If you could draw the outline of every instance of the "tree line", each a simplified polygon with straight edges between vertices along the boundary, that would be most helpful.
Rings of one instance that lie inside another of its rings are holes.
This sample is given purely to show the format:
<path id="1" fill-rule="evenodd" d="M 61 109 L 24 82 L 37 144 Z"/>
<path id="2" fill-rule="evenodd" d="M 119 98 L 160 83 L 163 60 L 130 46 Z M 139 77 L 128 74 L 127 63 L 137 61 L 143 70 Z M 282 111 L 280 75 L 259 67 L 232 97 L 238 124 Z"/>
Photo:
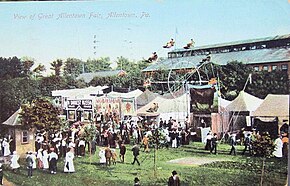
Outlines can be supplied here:
<path id="1" fill-rule="evenodd" d="M 21 58 L 15 57 L 6 58 L 0 57 L 0 87 L 1 85 L 0 94 L 0 121 L 3 122 L 23 104 L 32 102 L 35 98 L 46 97 L 51 97 L 51 91 L 55 90 L 64 89 L 82 88 L 90 86 L 106 85 L 134 89 L 143 86 L 143 75 L 141 71 L 149 65 L 144 60 L 138 61 L 132 61 L 121 56 L 117 58 L 116 63 L 117 65 L 115 69 L 111 68 L 112 63 L 109 57 L 103 57 L 96 59 L 88 59 L 86 62 L 76 58 L 69 58 L 65 60 L 58 59 L 50 63 L 51 74 L 47 76 L 42 75 L 46 69 L 44 65 L 39 65 L 34 68 L 35 60 L 28 57 Z M 85 73 L 103 71 L 108 71 L 110 70 L 125 70 L 126 75 L 119 77 L 115 76 L 101 77 L 96 77 L 89 83 L 84 82 L 82 79 L 78 80 L 76 79 L 81 73 Z"/>

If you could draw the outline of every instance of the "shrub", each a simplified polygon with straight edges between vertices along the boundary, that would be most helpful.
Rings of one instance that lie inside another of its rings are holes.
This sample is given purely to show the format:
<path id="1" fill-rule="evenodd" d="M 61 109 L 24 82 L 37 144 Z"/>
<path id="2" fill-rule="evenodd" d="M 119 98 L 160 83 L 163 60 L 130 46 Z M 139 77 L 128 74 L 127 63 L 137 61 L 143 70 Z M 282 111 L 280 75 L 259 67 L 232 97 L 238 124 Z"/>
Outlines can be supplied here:
<path id="1" fill-rule="evenodd" d="M 269 133 L 264 133 L 260 136 L 257 136 L 256 141 L 255 139 L 252 143 L 253 155 L 263 157 L 271 157 L 274 150 L 275 145 L 270 137 Z"/>

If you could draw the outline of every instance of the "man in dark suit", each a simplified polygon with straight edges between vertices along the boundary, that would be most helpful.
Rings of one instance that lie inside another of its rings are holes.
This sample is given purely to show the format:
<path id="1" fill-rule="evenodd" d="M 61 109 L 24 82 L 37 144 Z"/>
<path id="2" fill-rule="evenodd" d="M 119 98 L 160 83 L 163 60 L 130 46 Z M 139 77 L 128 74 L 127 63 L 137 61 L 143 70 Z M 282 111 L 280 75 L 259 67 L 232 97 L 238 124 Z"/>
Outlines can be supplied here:
<path id="1" fill-rule="evenodd" d="M 132 149 L 134 158 L 134 161 L 132 163 L 133 166 L 136 160 L 137 162 L 140 167 L 140 163 L 137 158 L 139 154 L 140 149 L 138 145 L 136 144 L 135 144 Z"/>
<path id="2" fill-rule="evenodd" d="M 168 182 L 168 186 L 180 186 L 180 180 L 178 176 L 177 177 L 177 173 L 175 170 L 172 172 L 172 176 L 170 176 Z"/>
<path id="3" fill-rule="evenodd" d="M 122 163 L 124 163 L 124 158 L 126 151 L 126 147 L 123 142 L 122 142 L 119 148 L 120 148 L 120 158 Z"/>

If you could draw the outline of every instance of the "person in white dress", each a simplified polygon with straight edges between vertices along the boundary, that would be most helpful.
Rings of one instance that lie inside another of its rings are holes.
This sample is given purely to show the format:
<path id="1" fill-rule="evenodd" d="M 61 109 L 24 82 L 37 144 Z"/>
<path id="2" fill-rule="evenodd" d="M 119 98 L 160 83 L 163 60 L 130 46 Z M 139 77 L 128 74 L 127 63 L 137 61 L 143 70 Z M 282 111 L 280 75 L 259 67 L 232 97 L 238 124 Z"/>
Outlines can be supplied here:
<path id="1" fill-rule="evenodd" d="M 9 156 L 11 154 L 10 150 L 10 146 L 8 140 L 7 142 L 7 138 L 4 138 L 4 140 L 2 144 L 2 146 L 4 150 L 3 155 L 5 156 Z"/>
<path id="2" fill-rule="evenodd" d="M 11 163 L 10 166 L 12 169 L 14 173 L 20 166 L 18 162 L 19 158 L 19 156 L 15 150 L 13 153 L 13 155 L 11 155 L 11 161 L 10 159 Z"/>
<path id="3" fill-rule="evenodd" d="M 277 139 L 276 138 L 274 142 L 275 148 L 273 154 L 274 156 L 278 158 L 282 158 L 283 154 L 282 152 L 283 144 L 283 143 L 280 136 L 278 136 Z"/>
<path id="4" fill-rule="evenodd" d="M 36 156 L 36 152 L 33 152 L 31 155 L 31 156 L 33 163 L 32 169 L 36 169 L 37 168 L 36 159 L 37 159 Z"/>
<path id="5" fill-rule="evenodd" d="M 64 168 L 64 172 L 67 173 L 71 173 L 75 172 L 74 163 L 73 164 L 74 155 L 74 151 L 72 147 L 69 152 L 66 153 Z"/>
<path id="6" fill-rule="evenodd" d="M 100 163 L 102 166 L 106 164 L 105 150 L 106 149 L 101 148 L 99 152 Z"/>
<path id="7" fill-rule="evenodd" d="M 43 154 L 42 153 L 43 149 L 41 147 L 37 152 L 37 156 L 38 168 L 41 169 L 43 168 Z"/>
<path id="8" fill-rule="evenodd" d="M 45 170 L 49 169 L 49 167 L 48 156 L 49 158 L 47 149 L 44 149 L 43 152 L 43 158 L 42 156 L 43 164 L 43 169 Z"/>

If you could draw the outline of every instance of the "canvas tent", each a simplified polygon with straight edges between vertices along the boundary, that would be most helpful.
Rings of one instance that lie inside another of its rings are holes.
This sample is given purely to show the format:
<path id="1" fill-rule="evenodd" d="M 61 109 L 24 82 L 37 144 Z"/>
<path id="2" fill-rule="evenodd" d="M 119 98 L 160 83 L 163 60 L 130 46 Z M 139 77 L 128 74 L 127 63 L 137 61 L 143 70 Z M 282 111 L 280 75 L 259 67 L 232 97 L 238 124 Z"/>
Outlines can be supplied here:
<path id="1" fill-rule="evenodd" d="M 252 112 L 256 110 L 260 105 L 263 101 L 263 100 L 256 97 L 245 92 L 246 91 L 241 91 L 237 97 L 226 107 L 226 110 L 236 112 L 250 112 L 250 116 L 252 113 Z"/>
<path id="2" fill-rule="evenodd" d="M 239 130 L 246 127 L 251 128 L 252 123 L 251 122 L 251 117 L 253 113 L 260 105 L 263 101 L 263 100 L 256 97 L 245 92 L 246 91 L 241 91 L 237 97 L 226 107 L 226 111 L 229 112 L 230 118 L 229 123 L 228 125 L 230 130 L 235 131 Z"/>
<path id="3" fill-rule="evenodd" d="M 136 90 L 126 93 L 115 92 L 113 91 L 107 94 L 107 97 L 118 98 L 136 98 L 142 94 L 143 92 L 141 90 L 137 89 Z"/>
<path id="4" fill-rule="evenodd" d="M 220 97 L 218 97 L 218 104 L 219 112 L 221 112 L 225 111 L 226 107 L 230 104 L 231 104 L 231 101 L 229 101 Z"/>
<path id="5" fill-rule="evenodd" d="M 142 93 L 142 94 L 138 96 L 136 100 L 137 104 L 137 107 L 138 109 L 142 107 L 143 106 L 144 106 L 153 100 L 159 95 L 157 94 L 152 92 L 147 89 Z"/>
<path id="6" fill-rule="evenodd" d="M 229 128 L 228 124 L 230 123 L 228 122 L 230 119 L 229 112 L 226 111 L 226 107 L 232 102 L 220 97 L 218 97 L 218 113 L 211 113 L 211 120 L 212 126 L 211 124 L 211 129 L 213 133 L 217 133 L 218 135 L 222 136 L 225 131 Z"/>
<path id="7" fill-rule="evenodd" d="M 183 94 L 182 96 L 172 99 L 167 99 L 161 96 L 157 97 L 146 105 L 137 110 L 137 115 L 142 116 L 148 116 L 157 115 L 164 120 L 168 120 L 171 117 L 180 121 L 185 120 L 186 116 L 188 116 L 188 101 L 187 94 Z M 147 112 L 148 110 L 154 103 L 158 103 L 158 108 L 157 112 Z"/>
<path id="8" fill-rule="evenodd" d="M 70 89 L 58 90 L 52 91 L 52 96 L 54 97 L 58 97 L 75 98 L 81 98 L 91 96 L 101 95 L 103 94 L 103 90 L 108 88 L 108 86 L 100 86 L 94 87 L 90 86 L 90 87 L 79 89 Z"/>
<path id="9" fill-rule="evenodd" d="M 275 122 L 279 125 L 277 127 L 281 128 L 284 123 L 285 125 L 285 123 L 289 125 L 289 95 L 279 95 L 269 94 L 258 108 L 254 111 L 253 115 L 255 119 L 256 122 L 259 123 L 263 124 L 263 129 L 268 124 L 270 124 Z M 278 133 L 278 129 L 276 132 Z"/>

